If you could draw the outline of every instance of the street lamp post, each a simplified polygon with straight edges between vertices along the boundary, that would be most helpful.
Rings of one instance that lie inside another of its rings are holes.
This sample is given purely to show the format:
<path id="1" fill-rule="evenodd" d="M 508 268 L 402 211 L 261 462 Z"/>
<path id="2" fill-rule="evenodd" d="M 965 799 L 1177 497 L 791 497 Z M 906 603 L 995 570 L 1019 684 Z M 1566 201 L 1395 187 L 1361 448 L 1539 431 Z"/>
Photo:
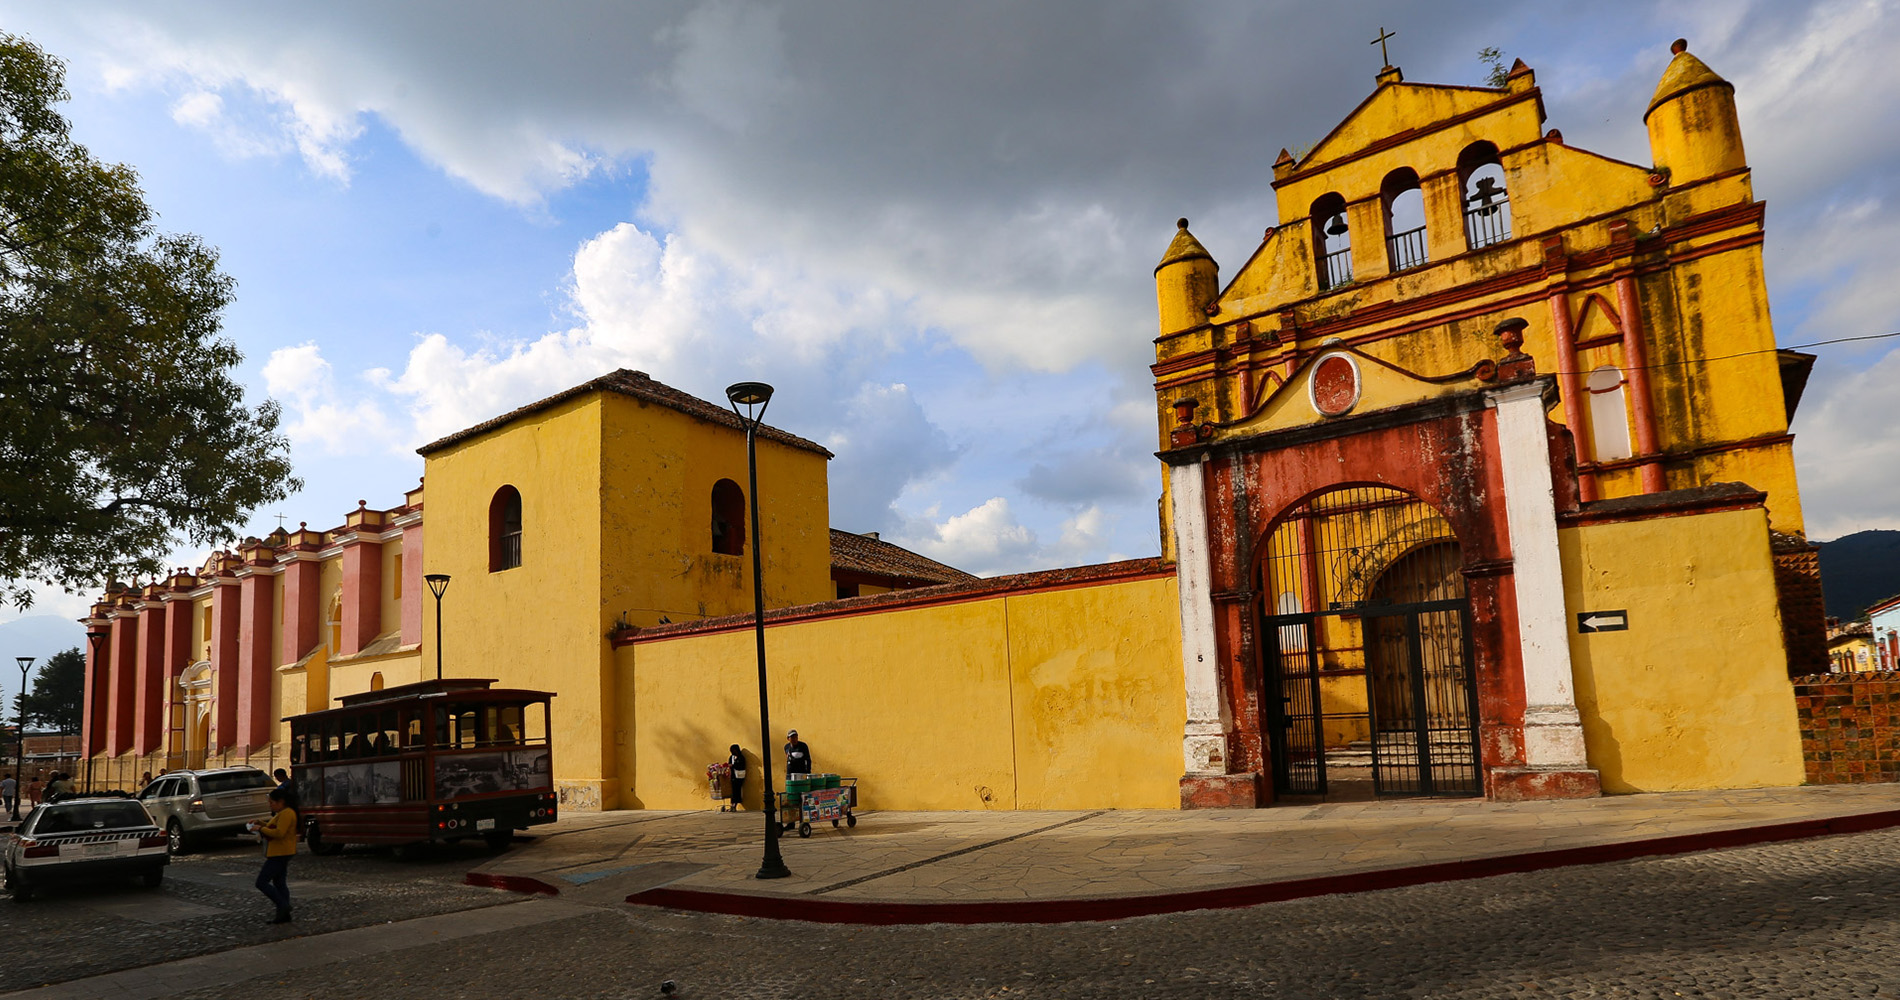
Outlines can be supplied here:
<path id="1" fill-rule="evenodd" d="M 442 680 L 442 599 L 451 579 L 446 573 L 426 574 L 424 579 L 436 600 L 437 613 L 436 618 L 436 672 L 438 681 Z"/>
<path id="2" fill-rule="evenodd" d="M 21 683 L 16 715 L 18 725 L 15 776 L 15 790 L 12 807 L 11 819 L 17 823 L 20 819 L 19 802 L 25 785 L 24 770 L 24 713 L 28 674 L 36 658 L 29 656 L 20 656 L 15 658 L 21 673 Z"/>
<path id="3" fill-rule="evenodd" d="M 762 810 L 765 814 L 765 840 L 762 864 L 755 877 L 761 879 L 785 878 L 791 874 L 783 861 L 779 846 L 780 825 L 778 811 L 771 807 L 774 794 L 766 662 L 762 575 L 762 542 L 759 512 L 756 453 L 756 435 L 774 390 L 770 385 L 760 382 L 739 382 L 728 387 L 726 393 L 735 413 L 745 424 L 749 483 L 756 644 L 761 736 L 760 755 L 762 766 Z"/>
<path id="4" fill-rule="evenodd" d="M 86 793 L 90 795 L 93 791 L 93 755 L 87 737 L 92 730 L 88 723 L 87 717 L 94 706 L 82 704 L 80 717 L 81 723 L 81 741 L 80 752 L 85 755 L 86 765 Z M 86 634 L 91 648 L 92 656 L 87 666 L 89 678 L 94 686 L 90 689 L 97 693 L 99 680 L 96 675 L 96 667 L 99 661 L 101 648 L 108 635 L 104 630 L 89 630 Z M 82 684 L 82 702 L 85 688 Z"/>

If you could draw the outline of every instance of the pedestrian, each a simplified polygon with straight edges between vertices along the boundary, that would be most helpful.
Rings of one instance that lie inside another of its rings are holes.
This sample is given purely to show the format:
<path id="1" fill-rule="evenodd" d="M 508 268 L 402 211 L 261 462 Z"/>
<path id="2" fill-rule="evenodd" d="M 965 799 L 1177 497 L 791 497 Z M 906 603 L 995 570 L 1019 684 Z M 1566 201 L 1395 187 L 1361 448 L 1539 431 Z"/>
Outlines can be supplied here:
<path id="1" fill-rule="evenodd" d="M 43 795 L 43 784 L 42 775 L 37 772 L 28 784 L 27 792 L 30 805 L 36 807 L 41 803 Z"/>
<path id="2" fill-rule="evenodd" d="M 70 777 L 64 772 L 55 770 L 47 787 L 45 801 L 49 803 L 57 802 L 74 795 L 74 790 Z"/>
<path id="3" fill-rule="evenodd" d="M 272 817 L 263 823 L 252 822 L 247 826 L 262 838 L 265 849 L 265 860 L 255 882 L 256 887 L 274 903 L 277 911 L 270 923 L 283 924 L 291 921 L 291 901 L 287 886 L 287 867 L 296 850 L 297 812 L 288 805 L 282 791 L 274 789 L 269 793 L 268 802 Z"/>
<path id="4" fill-rule="evenodd" d="M 794 729 L 788 731 L 784 750 L 786 755 L 786 772 L 788 776 L 794 774 L 810 774 L 812 770 L 812 761 L 810 749 L 807 744 L 798 738 L 798 732 Z"/>
<path id="5" fill-rule="evenodd" d="M 153 779 L 151 771 L 144 771 L 141 776 L 138 787 L 141 790 L 150 785 Z"/>
<path id="6" fill-rule="evenodd" d="M 17 807 L 18 797 L 18 783 L 13 773 L 8 773 L 4 779 L 0 779 L 0 808 L 9 814 L 13 813 Z"/>
<path id="7" fill-rule="evenodd" d="M 730 778 L 730 810 L 737 811 L 741 808 L 743 784 L 746 776 L 746 762 L 741 746 L 734 744 L 729 747 L 728 765 Z"/>
<path id="8" fill-rule="evenodd" d="M 273 777 L 278 783 L 276 791 L 282 794 L 288 807 L 301 814 L 301 805 L 299 796 L 288 772 L 282 768 L 278 768 L 273 771 Z"/>

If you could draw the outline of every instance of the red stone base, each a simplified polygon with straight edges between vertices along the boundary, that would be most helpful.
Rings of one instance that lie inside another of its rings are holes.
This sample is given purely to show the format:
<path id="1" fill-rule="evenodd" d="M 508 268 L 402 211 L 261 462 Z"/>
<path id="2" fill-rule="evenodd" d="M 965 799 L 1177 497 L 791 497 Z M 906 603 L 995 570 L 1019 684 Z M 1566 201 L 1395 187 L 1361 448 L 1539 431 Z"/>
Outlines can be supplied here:
<path id="1" fill-rule="evenodd" d="M 1486 772 L 1486 797 L 1492 800 L 1509 802 L 1551 799 L 1571 799 L 1597 797 L 1602 794 L 1598 772 L 1594 770 L 1540 770 L 1525 768 L 1494 768 Z"/>
<path id="2" fill-rule="evenodd" d="M 1219 808 L 1254 808 L 1262 804 L 1263 797 L 1260 793 L 1259 774 L 1250 772 L 1243 774 L 1211 775 L 1187 775 L 1180 780 L 1180 803 L 1182 809 Z"/>

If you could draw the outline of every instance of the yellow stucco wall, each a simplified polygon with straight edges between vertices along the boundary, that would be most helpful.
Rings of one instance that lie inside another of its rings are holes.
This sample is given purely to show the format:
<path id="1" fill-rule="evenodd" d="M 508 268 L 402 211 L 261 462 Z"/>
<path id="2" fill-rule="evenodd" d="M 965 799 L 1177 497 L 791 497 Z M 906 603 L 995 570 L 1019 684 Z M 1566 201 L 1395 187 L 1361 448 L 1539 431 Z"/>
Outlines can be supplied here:
<path id="1" fill-rule="evenodd" d="M 451 582 L 442 602 L 443 676 L 500 678 L 506 685 L 553 691 L 554 728 L 560 735 L 555 777 L 568 805 L 583 808 L 612 807 L 600 799 L 600 789 L 613 786 L 612 728 L 601 712 L 612 682 L 601 668 L 607 646 L 599 612 L 600 550 L 600 396 L 588 394 L 523 417 L 497 431 L 462 441 L 427 456 L 425 571 L 450 574 Z M 490 502 L 503 485 L 513 485 L 523 497 L 522 565 L 502 571 L 489 572 L 488 528 Z M 435 608 L 425 607 L 420 654 L 424 670 L 432 677 L 436 654 Z"/>
<path id="2" fill-rule="evenodd" d="M 877 809 L 1177 808 L 1184 717 L 1175 583 L 1170 576 L 771 626 L 768 631 L 775 772 L 785 729 L 797 728 L 811 747 L 818 770 L 858 776 L 863 806 Z M 704 769 L 736 741 L 757 759 L 758 741 L 756 670 L 752 632 L 740 631 L 652 639 L 619 649 L 624 715 L 635 719 L 633 738 L 623 751 L 621 774 L 632 774 L 622 804 L 648 808 L 709 808 Z M 756 808 L 760 789 L 755 763 L 747 801 Z"/>
<path id="3" fill-rule="evenodd" d="M 1629 630 L 1570 636 L 1576 691 L 1591 766 L 1599 770 L 1605 791 L 1620 792 L 1796 785 L 1804 780 L 1801 746 L 1779 621 L 1764 610 L 1776 607 L 1774 574 L 1764 511 L 1742 510 L 1565 528 L 1559 532 L 1568 607 L 1576 610 L 1628 610 Z"/>

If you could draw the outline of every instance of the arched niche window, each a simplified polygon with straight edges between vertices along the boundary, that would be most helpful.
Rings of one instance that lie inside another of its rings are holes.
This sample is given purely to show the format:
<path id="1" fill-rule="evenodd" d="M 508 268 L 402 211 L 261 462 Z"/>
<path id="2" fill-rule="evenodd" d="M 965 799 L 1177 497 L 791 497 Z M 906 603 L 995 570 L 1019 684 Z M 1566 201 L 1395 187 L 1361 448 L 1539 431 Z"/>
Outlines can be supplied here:
<path id="1" fill-rule="evenodd" d="M 1381 192 L 1386 224 L 1388 253 L 1391 271 L 1401 271 L 1421 266 L 1428 261 L 1424 201 L 1418 175 L 1410 168 L 1401 168 L 1388 174 L 1381 186 Z"/>
<path id="2" fill-rule="evenodd" d="M 1511 239 L 1511 213 L 1504 172 L 1495 146 L 1488 142 L 1477 142 L 1467 147 L 1460 155 L 1458 167 L 1463 193 L 1463 213 L 1468 246 L 1474 250 Z"/>
<path id="3" fill-rule="evenodd" d="M 519 567 L 522 563 L 523 510 L 521 497 L 517 489 L 511 486 L 503 486 L 494 495 L 489 509 L 490 573 Z"/>
<path id="4" fill-rule="evenodd" d="M 373 673 L 370 679 L 369 686 L 369 691 L 380 691 L 384 689 L 385 685 L 385 681 L 382 673 L 379 671 Z"/>
<path id="5" fill-rule="evenodd" d="M 1346 215 L 1346 205 L 1343 197 L 1336 193 L 1327 193 L 1313 203 L 1310 217 L 1313 232 L 1315 267 L 1319 289 L 1323 291 L 1346 284 L 1352 280 L 1350 235 Z"/>
<path id="6" fill-rule="evenodd" d="M 1594 457 L 1599 463 L 1632 457 L 1623 375 L 1615 366 L 1602 366 L 1593 370 L 1588 377 L 1586 387 L 1589 398 L 1589 409 Z"/>
<path id="7" fill-rule="evenodd" d="M 745 541 L 745 498 L 742 490 L 733 480 L 721 479 L 714 486 L 711 493 L 711 534 L 712 552 L 737 556 L 743 554 Z"/>

